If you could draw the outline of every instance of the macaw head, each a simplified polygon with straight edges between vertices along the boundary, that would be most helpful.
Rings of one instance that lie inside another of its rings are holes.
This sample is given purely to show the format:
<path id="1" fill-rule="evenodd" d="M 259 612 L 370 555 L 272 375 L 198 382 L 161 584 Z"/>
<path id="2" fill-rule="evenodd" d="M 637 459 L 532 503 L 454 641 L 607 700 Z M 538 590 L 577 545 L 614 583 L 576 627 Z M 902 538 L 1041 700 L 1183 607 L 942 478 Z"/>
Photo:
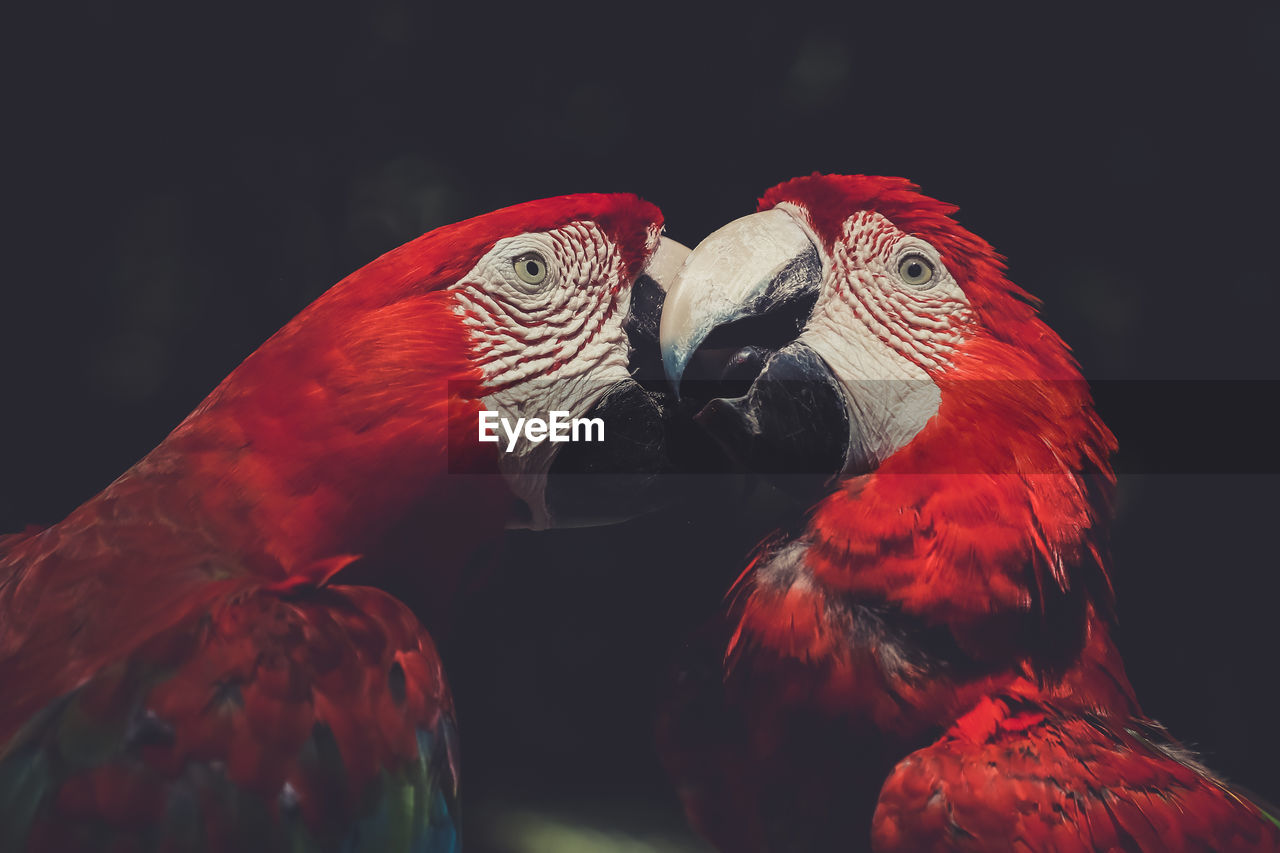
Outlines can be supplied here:
<path id="1" fill-rule="evenodd" d="M 901 178 L 817 175 L 786 181 L 764 193 L 757 212 L 722 227 L 693 249 L 667 296 L 660 332 L 666 374 L 682 393 L 704 402 L 695 418 L 746 471 L 780 475 L 808 474 L 820 497 L 801 538 L 808 548 L 805 565 L 841 592 L 864 594 L 935 621 L 972 622 L 994 612 L 1043 610 L 1047 601 L 1073 587 L 1072 572 L 1081 564 L 1100 565 L 1098 530 L 1106 515 L 1113 480 L 1108 462 L 1115 440 L 1094 412 L 1087 387 L 1064 343 L 1037 315 L 1031 297 L 1007 279 L 1000 255 L 950 218 L 956 208 L 923 195 Z"/>
<path id="2" fill-rule="evenodd" d="M 632 195 L 570 195 L 523 204 L 484 216 L 483 237 L 465 253 L 469 267 L 456 266 L 446 287 L 465 328 L 470 362 L 480 376 L 473 392 L 483 405 L 484 427 L 465 418 L 451 445 L 454 450 L 483 438 L 499 453 L 499 466 L 518 498 L 513 526 L 545 527 L 604 522 L 643 510 L 665 464 L 663 395 L 645 391 L 632 375 L 641 359 L 656 359 L 657 328 L 665 287 L 689 250 L 662 235 L 662 216 L 656 207 Z"/>
<path id="3" fill-rule="evenodd" d="M 644 392 L 629 373 L 632 356 L 655 355 L 662 282 L 688 251 L 663 237 L 659 208 L 631 194 L 580 194 L 527 202 L 436 229 L 379 257 L 332 287 L 246 360 L 166 443 L 188 455 L 211 446 L 252 449 L 252 463 L 235 461 L 237 475 L 248 481 L 237 493 L 254 496 L 256 518 L 270 511 L 285 517 L 260 523 L 301 531 L 293 539 L 319 542 L 318 551 L 362 547 L 409 513 L 439 504 L 465 515 L 472 504 L 504 505 L 513 525 L 538 527 L 614 520 L 646 509 L 664 462 L 662 395 Z M 221 457 L 208 465 L 226 470 Z"/>

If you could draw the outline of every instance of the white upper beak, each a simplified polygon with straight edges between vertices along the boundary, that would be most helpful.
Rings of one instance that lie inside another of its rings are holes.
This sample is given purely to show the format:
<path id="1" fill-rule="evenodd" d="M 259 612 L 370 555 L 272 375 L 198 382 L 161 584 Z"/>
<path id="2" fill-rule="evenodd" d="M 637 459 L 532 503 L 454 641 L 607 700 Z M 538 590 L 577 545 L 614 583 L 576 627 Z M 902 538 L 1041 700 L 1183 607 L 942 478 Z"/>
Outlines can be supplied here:
<path id="1" fill-rule="evenodd" d="M 772 302 L 783 294 L 769 293 L 771 285 L 787 267 L 814 248 L 810 238 L 790 214 L 774 208 L 732 221 L 705 238 L 685 259 L 677 277 L 668 290 L 661 320 L 659 337 L 666 376 L 677 391 L 686 366 L 699 346 L 715 328 L 735 318 L 752 314 L 754 308 L 768 293 Z"/>

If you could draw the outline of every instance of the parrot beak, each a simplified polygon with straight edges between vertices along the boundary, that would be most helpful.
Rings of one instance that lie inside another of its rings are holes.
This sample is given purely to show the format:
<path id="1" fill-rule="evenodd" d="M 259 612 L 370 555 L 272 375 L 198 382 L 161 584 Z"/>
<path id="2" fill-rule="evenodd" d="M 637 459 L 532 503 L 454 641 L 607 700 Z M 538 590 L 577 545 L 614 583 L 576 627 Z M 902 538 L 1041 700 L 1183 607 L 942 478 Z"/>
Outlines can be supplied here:
<path id="1" fill-rule="evenodd" d="M 586 418 L 602 420 L 604 441 L 564 444 L 554 459 L 547 482 L 546 500 L 550 527 L 578 527 L 614 523 L 635 517 L 669 503 L 673 498 L 667 476 L 675 469 L 670 460 L 671 429 L 688 429 L 674 421 L 670 395 L 665 390 L 658 339 L 659 324 L 668 292 L 691 249 L 663 236 L 631 289 L 629 312 L 622 325 L 630 348 L 629 371 L 632 377 L 612 384 L 586 413 Z"/>
<path id="2" fill-rule="evenodd" d="M 799 339 L 816 302 L 823 273 L 822 255 L 804 228 L 786 210 L 774 209 L 741 218 L 712 233 L 690 253 L 667 295 L 660 327 L 660 348 L 666 376 L 685 406 L 692 400 L 698 408 L 695 420 L 715 440 L 737 466 L 750 473 L 769 474 L 775 482 L 796 475 L 784 488 L 807 493 L 844 470 L 850 444 L 850 421 L 842 386 L 823 359 Z"/>
<path id="3" fill-rule="evenodd" d="M 669 289 L 660 327 L 660 343 L 666 376 L 678 395 L 684 372 L 700 347 L 714 331 L 729 324 L 769 314 L 785 304 L 816 295 L 822 269 L 820 255 L 806 233 L 786 211 L 772 210 L 737 219 L 709 235 L 686 259 L 678 277 Z"/>

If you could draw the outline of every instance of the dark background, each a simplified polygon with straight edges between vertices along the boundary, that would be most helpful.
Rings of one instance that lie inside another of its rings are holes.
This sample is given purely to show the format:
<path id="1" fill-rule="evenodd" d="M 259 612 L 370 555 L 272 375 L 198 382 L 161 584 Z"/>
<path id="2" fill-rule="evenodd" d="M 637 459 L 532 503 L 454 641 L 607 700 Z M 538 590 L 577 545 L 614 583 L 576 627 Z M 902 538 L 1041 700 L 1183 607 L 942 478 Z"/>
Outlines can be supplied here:
<path id="1" fill-rule="evenodd" d="M 771 184 L 812 170 L 900 174 L 962 207 L 961 221 L 1009 255 L 1012 278 L 1043 298 L 1045 316 L 1073 347 L 1091 380 L 1276 379 L 1276 96 L 1280 79 L 1280 6 L 1168 6 L 1155 15 L 1074 5 L 985 13 L 963 4 L 725 4 L 720 12 L 605 3 L 508 7 L 381 0 L 360 4 L 70 4 L 7 11 L 4 29 L 4 284 L 0 312 L 4 442 L 0 480 L 0 529 L 57 520 L 151 448 L 241 359 L 310 300 L 351 270 L 429 228 L 530 198 L 580 191 L 634 190 L 664 207 L 670 235 L 689 244 L 746 211 Z M 718 598 L 756 534 L 749 520 L 713 506 L 702 519 L 669 515 L 602 531 L 512 535 L 493 579 L 462 602 L 459 631 L 446 645 L 466 739 L 468 828 L 477 850 L 605 850 L 610 838 L 646 838 L 655 849 L 684 850 L 678 813 L 657 769 L 648 735 L 656 684 L 681 631 Z M 1278 799 L 1276 510 L 1275 385 L 1142 384 L 1136 403 L 1114 384 L 1099 403 L 1120 437 L 1124 466 L 1115 543 L 1121 646 L 1145 706 L 1228 777 Z"/>

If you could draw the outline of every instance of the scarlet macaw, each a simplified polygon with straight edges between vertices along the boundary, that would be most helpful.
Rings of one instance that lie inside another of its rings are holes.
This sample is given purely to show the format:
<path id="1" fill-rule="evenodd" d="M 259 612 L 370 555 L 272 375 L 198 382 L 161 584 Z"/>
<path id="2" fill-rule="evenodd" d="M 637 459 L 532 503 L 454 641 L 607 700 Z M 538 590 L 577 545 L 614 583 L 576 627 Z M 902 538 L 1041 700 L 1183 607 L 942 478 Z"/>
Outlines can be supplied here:
<path id="1" fill-rule="evenodd" d="M 950 218 L 955 208 L 926 197 L 901 178 L 817 175 L 780 184 L 763 195 L 757 213 L 724 226 L 695 248 L 668 294 L 661 329 L 663 357 L 672 382 L 697 375 L 716 387 L 696 418 L 746 471 L 791 472 L 793 489 L 814 486 L 798 474 L 816 475 L 821 491 L 803 520 L 763 544 L 733 590 L 724 629 L 710 641 L 723 666 L 701 676 L 690 669 L 661 726 L 665 758 L 694 824 L 723 851 L 1120 850 L 1280 850 L 1280 822 L 1207 769 L 1142 712 L 1111 636 L 1113 618 L 1106 531 L 1115 479 L 1108 459 L 1116 447 L 1064 342 L 1037 316 L 1032 298 L 1006 278 L 1001 256 Z M 747 386 L 734 393 L 714 384 L 728 379 Z"/>
<path id="2" fill-rule="evenodd" d="M 663 459 L 659 405 L 628 376 L 628 330 L 645 319 L 628 316 L 633 282 L 652 276 L 683 248 L 661 237 L 660 211 L 635 196 L 583 194 L 525 203 L 434 230 L 380 257 L 331 288 L 245 360 L 156 449 L 58 525 L 0 539 L 0 850 L 457 850 L 458 753 L 450 694 L 432 641 L 406 606 L 375 588 L 329 584 L 335 572 L 378 549 L 391 530 L 413 530 L 422 562 L 404 566 L 444 603 L 467 557 L 509 522 L 544 527 L 588 513 L 627 514 L 640 505 Z M 589 446 L 523 441 L 513 449 L 478 439 L 482 409 L 512 419 L 557 411 L 605 419 L 605 443 Z M 640 482 L 626 504 L 604 505 L 556 484 L 559 471 L 595 471 L 620 441 Z"/>

